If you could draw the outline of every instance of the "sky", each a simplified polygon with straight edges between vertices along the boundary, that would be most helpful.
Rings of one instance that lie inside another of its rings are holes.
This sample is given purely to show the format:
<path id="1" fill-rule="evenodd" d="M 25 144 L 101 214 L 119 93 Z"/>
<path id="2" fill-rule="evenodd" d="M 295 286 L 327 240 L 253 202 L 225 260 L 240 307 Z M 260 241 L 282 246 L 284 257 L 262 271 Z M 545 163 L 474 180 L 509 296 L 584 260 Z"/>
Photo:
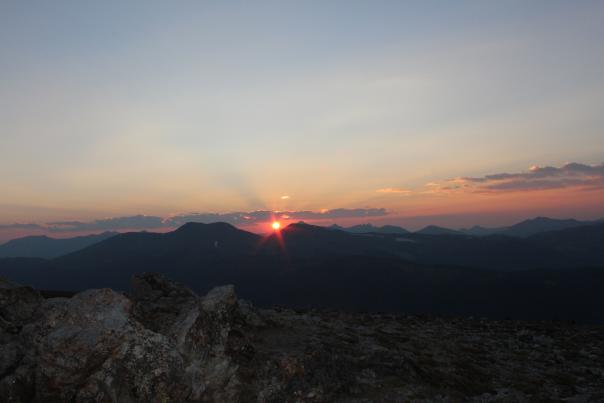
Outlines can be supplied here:
<path id="1" fill-rule="evenodd" d="M 298 219 L 327 224 L 390 223 L 415 228 L 429 224 L 451 226 L 502 225 L 538 215 L 591 219 L 604 217 L 604 45 L 604 2 L 600 1 L 192 1 L 4 1 L 0 2 L 0 240 L 31 233 L 70 234 L 105 229 L 146 229 L 171 227 L 187 217 L 200 220 L 225 219 L 254 229 L 278 211 L 283 221 Z"/>

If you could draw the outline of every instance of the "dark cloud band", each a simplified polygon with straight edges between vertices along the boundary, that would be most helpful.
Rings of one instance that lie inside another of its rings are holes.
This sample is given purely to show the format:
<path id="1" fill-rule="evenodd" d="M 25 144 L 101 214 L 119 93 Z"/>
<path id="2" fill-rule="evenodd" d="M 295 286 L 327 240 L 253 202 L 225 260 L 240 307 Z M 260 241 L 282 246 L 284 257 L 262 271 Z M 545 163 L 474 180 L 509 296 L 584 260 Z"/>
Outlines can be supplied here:
<path id="1" fill-rule="evenodd" d="M 455 179 L 451 181 L 484 191 L 541 190 L 574 187 L 597 188 L 604 188 L 604 164 L 592 165 L 581 164 L 572 162 L 565 164 L 560 167 L 556 167 L 548 166 L 544 167 L 534 166 L 528 172 L 512 173 L 503 173 L 488 175 L 481 177 L 464 177 Z"/>
<path id="2" fill-rule="evenodd" d="M 199 213 L 175 216 L 167 218 L 142 215 L 119 217 L 97 220 L 91 222 L 71 221 L 59 221 L 47 223 L 45 226 L 36 224 L 16 224 L 0 225 L 0 229 L 16 229 L 45 230 L 51 232 L 77 232 L 123 230 L 145 230 L 169 228 L 174 228 L 189 222 L 211 223 L 216 222 L 225 222 L 235 225 L 250 225 L 271 220 L 275 218 L 279 219 L 302 220 L 319 220 L 324 219 L 385 216 L 389 213 L 384 208 L 354 209 L 340 209 L 320 211 L 282 211 L 278 212 L 262 210 L 249 212 L 215 213 Z"/>
<path id="3" fill-rule="evenodd" d="M 26 224 L 14 223 L 12 224 L 0 224 L 0 230 L 11 229 L 16 229 L 35 230 L 42 230 L 46 229 L 46 227 L 36 224 Z"/>

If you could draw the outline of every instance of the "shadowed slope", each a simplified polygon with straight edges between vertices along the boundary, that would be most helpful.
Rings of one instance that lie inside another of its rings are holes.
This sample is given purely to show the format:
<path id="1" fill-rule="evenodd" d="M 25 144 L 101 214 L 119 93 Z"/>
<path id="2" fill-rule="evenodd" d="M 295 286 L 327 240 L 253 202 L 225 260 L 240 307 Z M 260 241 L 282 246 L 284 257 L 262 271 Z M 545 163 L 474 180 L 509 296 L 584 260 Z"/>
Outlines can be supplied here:
<path id="1" fill-rule="evenodd" d="M 353 234 L 300 223 L 291 225 L 264 238 L 221 223 L 215 224 L 188 224 L 173 232 L 164 234 L 134 233 L 120 235 L 75 253 L 54 260 L 10 259 L 0 260 L 0 275 L 42 289 L 75 290 L 104 287 L 126 289 L 132 275 L 148 271 L 160 272 L 186 284 L 197 291 L 204 292 L 213 286 L 228 283 L 235 284 L 243 296 L 259 304 L 401 312 L 425 312 L 462 315 L 481 315 L 498 317 L 561 318 L 601 322 L 603 313 L 604 266 L 581 269 L 585 261 L 580 256 L 590 257 L 591 267 L 602 261 L 602 252 L 594 248 L 604 235 L 604 225 L 589 227 L 590 234 L 585 236 L 591 243 L 574 245 L 566 239 L 565 231 L 550 234 L 551 239 L 524 239 L 501 236 L 477 237 L 450 235 L 419 235 Z M 591 244 L 595 254 L 586 256 L 583 249 L 564 251 L 565 244 L 576 248 Z M 507 272 L 455 266 L 480 266 L 489 264 L 507 269 Z M 572 263 L 571 270 L 554 270 L 561 265 Z M 526 270 L 545 266 L 548 270 Z M 569 235 L 571 240 L 579 236 Z"/>
<path id="2" fill-rule="evenodd" d="M 48 258 L 53 258 L 68 254 L 102 241 L 116 235 L 116 232 L 103 232 L 105 233 L 69 238 L 52 238 L 45 236 L 29 236 L 12 240 L 0 245 L 0 258 L 13 257 Z"/>

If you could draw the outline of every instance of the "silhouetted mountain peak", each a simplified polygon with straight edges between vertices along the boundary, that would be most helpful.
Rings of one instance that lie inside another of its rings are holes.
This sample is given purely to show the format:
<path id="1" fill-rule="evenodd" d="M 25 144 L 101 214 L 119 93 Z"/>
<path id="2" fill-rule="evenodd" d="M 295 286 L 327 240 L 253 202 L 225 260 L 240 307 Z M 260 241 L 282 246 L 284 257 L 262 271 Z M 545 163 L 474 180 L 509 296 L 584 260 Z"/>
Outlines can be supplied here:
<path id="1" fill-rule="evenodd" d="M 501 232 L 503 235 L 526 237 L 542 232 L 552 231 L 584 225 L 589 223 L 579 221 L 574 219 L 555 219 L 543 216 L 539 216 L 534 218 L 526 220 L 516 224 Z"/>
<path id="2" fill-rule="evenodd" d="M 27 236 L 20 238 L 18 238 L 7 241 L 4 245 L 7 245 L 13 243 L 20 242 L 28 240 L 33 241 L 42 240 L 46 240 L 53 239 L 45 235 L 29 235 L 31 236 Z"/>
<path id="3" fill-rule="evenodd" d="M 11 240 L 0 246 L 0 258 L 7 257 L 23 257 L 52 258 L 71 253 L 99 242 L 112 237 L 118 233 L 106 231 L 100 234 L 96 234 L 81 236 L 70 238 L 54 238 L 44 235 L 28 236 Z"/>
<path id="4" fill-rule="evenodd" d="M 352 230 L 362 232 L 372 232 L 378 229 L 379 228 L 369 223 L 366 224 L 360 224 L 349 228 L 349 230 Z"/>
<path id="5" fill-rule="evenodd" d="M 290 224 L 281 231 L 292 233 L 290 232 L 324 232 L 329 230 L 327 228 L 310 224 L 309 224 L 302 221 Z"/>
<path id="6" fill-rule="evenodd" d="M 553 222 L 578 222 L 577 220 L 573 219 L 556 219 L 544 216 L 538 216 L 532 219 L 528 219 L 520 223 L 534 223 Z"/>
<path id="7" fill-rule="evenodd" d="M 185 234 L 192 235 L 196 234 L 205 235 L 211 233 L 239 232 L 242 231 L 230 224 L 223 222 L 209 223 L 211 224 L 192 222 L 188 222 L 177 229 L 172 233 L 179 234 Z"/>

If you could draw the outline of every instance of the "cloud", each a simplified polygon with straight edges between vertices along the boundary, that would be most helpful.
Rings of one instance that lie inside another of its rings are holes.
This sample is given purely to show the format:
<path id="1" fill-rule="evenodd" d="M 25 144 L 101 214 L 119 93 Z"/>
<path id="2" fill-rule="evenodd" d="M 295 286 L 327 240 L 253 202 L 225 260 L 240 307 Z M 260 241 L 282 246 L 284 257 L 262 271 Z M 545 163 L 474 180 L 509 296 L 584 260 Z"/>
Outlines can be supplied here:
<path id="1" fill-rule="evenodd" d="M 286 195 L 284 195 L 280 197 L 283 201 L 284 200 L 290 199 L 290 196 Z"/>
<path id="2" fill-rule="evenodd" d="M 172 217 L 164 221 L 167 225 L 173 227 L 181 225 L 187 222 L 225 222 L 237 225 L 247 225 L 272 220 L 274 217 L 295 220 L 315 220 L 339 218 L 366 217 L 370 217 L 383 216 L 389 214 L 384 208 L 375 208 L 347 209 L 341 208 L 337 209 L 318 211 L 281 211 L 277 212 L 262 210 L 247 212 L 237 212 L 220 214 L 212 213 L 206 213 L 183 215 Z"/>
<path id="3" fill-rule="evenodd" d="M 310 220 L 317 219 L 350 218 L 357 217 L 371 217 L 384 216 L 388 214 L 387 210 L 383 208 L 371 208 L 367 209 L 363 208 L 359 209 L 347 209 L 339 208 L 341 209 L 323 210 L 319 212 L 307 211 L 283 212 L 294 219 L 299 219 L 303 220 L 306 219 Z"/>
<path id="4" fill-rule="evenodd" d="M 565 164 L 560 167 L 544 166 L 546 167 L 532 166 L 528 171 L 516 173 L 500 173 L 488 175 L 481 177 L 463 177 L 452 179 L 446 182 L 455 184 L 461 189 L 468 189 L 481 192 L 524 191 L 568 188 L 575 187 L 589 189 L 599 189 L 604 188 L 604 164 L 589 165 L 573 162 Z"/>
<path id="5" fill-rule="evenodd" d="M 275 219 L 300 220 L 316 220 L 340 218 L 367 217 L 385 216 L 389 213 L 383 208 L 368 208 L 350 209 L 341 208 L 329 210 L 313 211 L 308 210 L 298 211 L 279 211 L 259 210 L 247 212 L 215 213 L 196 213 L 172 216 L 167 218 L 156 216 L 137 215 L 102 219 L 89 222 L 75 221 L 60 221 L 50 222 L 45 225 L 33 224 L 10 224 L 0 225 L 0 229 L 15 229 L 38 230 L 57 233 L 78 232 L 88 232 L 130 230 L 172 229 L 180 226 L 188 222 L 211 223 L 216 222 L 225 222 L 235 225 L 242 226 L 265 222 Z"/>
<path id="6" fill-rule="evenodd" d="M 34 223 L 26 224 L 15 223 L 11 224 L 0 224 L 0 230 L 11 229 L 15 229 L 36 230 L 42 230 L 46 228 L 42 226 L 37 224 L 32 224 Z"/>
<path id="7" fill-rule="evenodd" d="M 68 232 L 120 230 L 133 229 L 155 229 L 165 227 L 164 219 L 162 217 L 139 215 L 134 216 L 119 217 L 97 220 L 91 222 L 69 221 L 61 221 L 48 223 L 47 229 L 51 232 Z"/>
<path id="8" fill-rule="evenodd" d="M 520 191 L 532 191 L 567 188 L 574 188 L 590 190 L 604 189 L 604 163 L 592 165 L 570 162 L 559 167 L 547 166 L 532 166 L 527 171 L 512 173 L 498 173 L 477 177 L 460 177 L 439 181 L 427 182 L 423 188 L 415 189 L 393 188 L 384 188 L 376 190 L 376 192 L 387 194 L 418 195 L 445 195 L 457 193 L 498 193 Z"/>
<path id="9" fill-rule="evenodd" d="M 413 193 L 413 191 L 408 189 L 398 188 L 381 188 L 383 189 L 378 189 L 375 191 L 379 193 L 394 194 L 398 194 L 409 195 Z"/>

